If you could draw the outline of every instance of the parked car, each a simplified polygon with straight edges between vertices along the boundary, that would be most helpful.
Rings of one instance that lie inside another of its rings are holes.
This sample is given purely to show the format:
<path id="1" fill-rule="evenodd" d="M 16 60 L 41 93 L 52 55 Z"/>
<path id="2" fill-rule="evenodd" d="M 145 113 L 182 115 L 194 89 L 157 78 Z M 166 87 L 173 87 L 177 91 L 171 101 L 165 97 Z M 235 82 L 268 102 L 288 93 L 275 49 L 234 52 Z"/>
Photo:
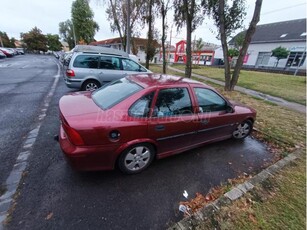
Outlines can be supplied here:
<path id="1" fill-rule="evenodd" d="M 23 55 L 25 54 L 24 49 L 25 48 L 16 48 L 16 49 L 18 53 L 18 54 Z"/>
<path id="2" fill-rule="evenodd" d="M 6 58 L 6 56 L 0 49 L 0 59 L 2 59 Z"/>
<path id="3" fill-rule="evenodd" d="M 71 88 L 75 88 L 83 90 L 91 91 L 96 89 L 107 83 L 121 78 L 129 74 L 144 73 L 152 73 L 151 71 L 142 66 L 136 62 L 130 59 L 128 54 L 122 51 L 115 49 L 103 47 L 83 45 L 77 45 L 72 51 L 71 56 L 65 62 L 65 57 L 63 64 L 67 66 L 65 69 L 65 74 L 64 79 L 67 86 Z"/>
<path id="4" fill-rule="evenodd" d="M 149 166 L 154 159 L 159 159 L 183 152 L 202 145 L 231 138 L 238 139 L 243 139 L 251 133 L 256 116 L 256 111 L 251 108 L 230 102 L 213 88 L 199 82 L 189 79 L 165 75 L 131 75 L 111 83 L 93 92 L 79 92 L 71 93 L 62 97 L 59 102 L 61 125 L 59 139 L 60 146 L 66 158 L 75 169 L 83 171 L 98 170 L 111 170 L 117 165 L 123 173 L 132 174 L 141 172 Z"/>
<path id="5" fill-rule="evenodd" d="M 7 57 L 13 57 L 14 56 L 14 52 L 13 52 L 10 50 L 6 48 L 0 47 L 0 49 L 6 56 Z"/>

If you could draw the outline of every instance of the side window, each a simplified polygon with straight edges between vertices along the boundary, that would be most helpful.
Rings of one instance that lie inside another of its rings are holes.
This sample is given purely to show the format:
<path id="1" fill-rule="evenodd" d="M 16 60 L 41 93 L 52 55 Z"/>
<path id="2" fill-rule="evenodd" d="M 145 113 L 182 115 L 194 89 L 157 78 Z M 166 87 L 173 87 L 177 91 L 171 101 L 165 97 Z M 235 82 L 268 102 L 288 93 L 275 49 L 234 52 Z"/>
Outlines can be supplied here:
<path id="1" fill-rule="evenodd" d="M 187 88 L 172 88 L 168 89 L 164 89 L 160 90 L 157 99 L 156 104 L 154 108 L 153 115 L 155 117 L 176 116 L 191 114 L 193 113 L 191 101 L 188 90 Z"/>
<path id="2" fill-rule="evenodd" d="M 85 68 L 98 68 L 98 64 L 99 58 L 98 56 L 90 55 L 78 55 L 75 59 L 73 65 L 74 67 Z"/>
<path id="3" fill-rule="evenodd" d="M 133 61 L 129 59 L 120 59 L 122 60 L 123 70 L 129 71 L 142 72 L 146 72 L 146 70 L 140 66 L 140 65 Z"/>
<path id="4" fill-rule="evenodd" d="M 120 70 L 120 62 L 119 58 L 115 57 L 105 56 L 100 56 L 100 60 L 99 67 L 101 69 L 107 69 Z"/>
<path id="5" fill-rule="evenodd" d="M 150 109 L 150 108 L 154 94 L 154 92 L 151 93 L 146 95 L 137 100 L 130 108 L 129 111 L 129 115 L 133 117 L 148 117 Z"/>
<path id="6" fill-rule="evenodd" d="M 222 111 L 226 109 L 227 102 L 226 104 L 226 102 L 223 98 L 213 91 L 209 89 L 201 88 L 194 88 L 194 89 L 197 99 L 199 106 L 200 111 L 203 113 L 207 112 Z"/>

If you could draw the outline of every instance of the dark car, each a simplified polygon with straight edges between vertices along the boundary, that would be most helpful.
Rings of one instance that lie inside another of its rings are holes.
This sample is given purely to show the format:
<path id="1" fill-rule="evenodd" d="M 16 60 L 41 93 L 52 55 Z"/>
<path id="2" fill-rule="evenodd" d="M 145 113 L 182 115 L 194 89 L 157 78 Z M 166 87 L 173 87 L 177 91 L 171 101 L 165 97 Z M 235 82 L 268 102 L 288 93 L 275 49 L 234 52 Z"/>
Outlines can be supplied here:
<path id="1" fill-rule="evenodd" d="M 59 141 L 62 150 L 67 159 L 75 169 L 84 171 L 95 170 L 111 170 L 117 165 L 122 172 L 132 174 L 140 172 L 147 168 L 153 160 L 170 156 L 206 144 L 231 138 L 242 139 L 248 136 L 251 132 L 256 115 L 256 111 L 248 107 L 231 103 L 214 89 L 200 82 L 184 78 L 165 75 L 151 74 L 147 75 L 131 75 L 111 83 L 93 92 L 76 92 L 63 96 L 59 101 L 61 123 Z"/>

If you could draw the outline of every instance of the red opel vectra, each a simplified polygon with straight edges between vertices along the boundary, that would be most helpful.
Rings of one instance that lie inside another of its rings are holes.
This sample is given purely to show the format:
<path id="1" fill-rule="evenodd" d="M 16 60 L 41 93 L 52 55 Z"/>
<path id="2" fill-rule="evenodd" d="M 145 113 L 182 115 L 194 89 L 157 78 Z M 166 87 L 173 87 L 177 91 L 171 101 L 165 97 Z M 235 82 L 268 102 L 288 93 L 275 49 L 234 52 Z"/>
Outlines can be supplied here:
<path id="1" fill-rule="evenodd" d="M 205 144 L 223 140 L 228 138 L 243 139 L 251 133 L 253 124 L 256 117 L 256 111 L 248 107 L 232 104 L 225 98 L 212 88 L 202 83 L 189 79 L 174 76 L 151 74 L 153 75 L 133 75 L 113 82 L 93 92 L 78 92 L 69 94 L 62 97 L 59 104 L 61 124 L 59 140 L 61 148 L 67 159 L 75 169 L 84 171 L 97 170 L 111 170 L 117 165 L 122 172 L 128 174 L 139 173 L 148 167 L 155 158 L 159 159 L 179 153 Z"/>

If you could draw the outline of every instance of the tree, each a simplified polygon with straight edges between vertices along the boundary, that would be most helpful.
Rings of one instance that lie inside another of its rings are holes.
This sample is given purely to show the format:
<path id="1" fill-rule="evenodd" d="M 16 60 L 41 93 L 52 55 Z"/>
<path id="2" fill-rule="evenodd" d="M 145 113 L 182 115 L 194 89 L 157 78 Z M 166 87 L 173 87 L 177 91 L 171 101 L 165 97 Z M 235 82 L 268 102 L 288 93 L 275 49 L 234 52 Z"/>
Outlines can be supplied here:
<path id="1" fill-rule="evenodd" d="M 16 43 L 16 40 L 13 36 L 10 40 L 10 46 L 7 47 L 16 48 L 15 41 Z"/>
<path id="2" fill-rule="evenodd" d="M 54 35 L 50 34 L 47 34 L 46 37 L 47 40 L 48 50 L 54 51 L 58 51 L 62 49 L 62 45 L 59 40 L 59 35 L 55 34 Z"/>
<path id="3" fill-rule="evenodd" d="M 67 42 L 71 50 L 72 49 L 73 49 L 76 44 L 74 42 L 73 28 L 71 20 L 67 20 L 63 22 L 60 22 L 59 25 L 59 33 L 62 39 L 66 42 Z"/>
<path id="4" fill-rule="evenodd" d="M 167 25 L 166 21 L 167 13 L 171 8 L 170 1 L 171 0 L 159 0 L 159 10 L 161 15 L 162 21 L 162 35 L 161 40 L 162 46 L 162 50 L 163 68 L 163 73 L 166 74 L 166 50 L 165 45 L 167 37 L 166 35 Z M 170 46 L 169 49 L 171 48 Z"/>
<path id="5" fill-rule="evenodd" d="M 214 20 L 216 25 L 219 29 L 219 34 L 222 46 L 224 58 L 225 68 L 225 91 L 232 91 L 237 83 L 239 76 L 240 71 L 243 65 L 243 60 L 245 56 L 252 37 L 255 31 L 256 26 L 260 19 L 260 13 L 262 4 L 262 0 L 256 0 L 256 5 L 254 11 L 253 17 L 247 30 L 244 37 L 244 41 L 240 50 L 239 54 L 232 76 L 231 76 L 229 59 L 228 58 L 228 49 L 227 38 L 237 29 L 241 28 L 244 16 L 246 15 L 245 10 L 245 0 L 233 0 L 231 5 L 225 0 L 203 0 L 202 3 L 203 7 L 206 9 L 208 14 L 212 16 Z"/>
<path id="6" fill-rule="evenodd" d="M 106 11 L 107 16 L 107 20 L 110 22 L 110 26 L 112 33 L 116 32 L 118 33 L 121 40 L 121 44 L 123 45 L 124 50 L 126 50 L 126 46 L 127 24 L 127 6 L 126 1 L 109 0 L 105 0 L 108 4 Z M 133 36 L 137 35 L 137 29 L 138 25 L 142 25 L 143 23 L 142 19 L 142 15 L 144 15 L 144 0 L 131 0 L 130 9 L 130 27 L 131 35 Z"/>
<path id="7" fill-rule="evenodd" d="M 97 23 L 93 20 L 94 14 L 89 5 L 89 4 L 88 0 L 75 0 L 72 4 L 71 14 L 72 20 L 72 25 L 75 32 L 76 37 L 77 41 L 83 40 L 87 44 L 93 41 L 95 33 L 99 30 L 99 27 Z"/>
<path id="8" fill-rule="evenodd" d="M 270 56 L 276 57 L 277 61 L 275 68 L 276 66 L 277 68 L 280 59 L 283 59 L 288 57 L 289 53 L 289 51 L 285 48 L 280 46 L 272 50 L 272 55 Z"/>
<path id="9" fill-rule="evenodd" d="M 6 32 L 1 32 L 0 30 L 0 36 L 2 41 L 3 47 L 11 47 L 10 44 L 11 46 L 10 40 Z"/>
<path id="10" fill-rule="evenodd" d="M 202 38 L 198 38 L 200 39 L 196 40 L 195 45 L 195 50 L 193 50 L 199 52 L 203 49 L 204 45 L 204 42 Z"/>
<path id="11" fill-rule="evenodd" d="M 235 48 L 230 48 L 228 51 L 228 57 L 232 57 L 231 58 L 239 56 L 239 50 L 238 50 Z"/>
<path id="12" fill-rule="evenodd" d="M 203 20 L 203 16 L 201 13 L 201 6 L 199 1 L 197 0 L 174 0 L 173 5 L 175 11 L 174 14 L 174 19 L 178 32 L 185 24 L 186 28 L 186 57 L 187 57 L 186 61 L 185 76 L 188 78 L 192 77 L 191 76 L 192 60 L 192 49 L 191 45 L 192 41 L 191 36 L 192 32 L 197 28 L 197 26 L 201 24 Z"/>
<path id="13" fill-rule="evenodd" d="M 159 2 L 155 0 L 149 0 L 144 2 L 145 9 L 144 16 L 145 22 L 147 23 L 148 27 L 147 37 L 146 52 L 146 62 L 145 67 L 148 68 L 149 68 L 149 63 L 153 58 L 156 53 L 156 48 L 153 44 L 155 29 L 154 30 L 155 13 L 156 7 Z"/>
<path id="14" fill-rule="evenodd" d="M 41 51 L 45 52 L 48 50 L 47 47 L 47 40 L 45 35 L 43 35 L 41 30 L 36 27 L 35 26 L 32 30 L 27 33 L 22 33 L 21 36 L 23 40 L 24 43 L 26 43 L 27 47 L 28 50 L 33 51 Z"/>

